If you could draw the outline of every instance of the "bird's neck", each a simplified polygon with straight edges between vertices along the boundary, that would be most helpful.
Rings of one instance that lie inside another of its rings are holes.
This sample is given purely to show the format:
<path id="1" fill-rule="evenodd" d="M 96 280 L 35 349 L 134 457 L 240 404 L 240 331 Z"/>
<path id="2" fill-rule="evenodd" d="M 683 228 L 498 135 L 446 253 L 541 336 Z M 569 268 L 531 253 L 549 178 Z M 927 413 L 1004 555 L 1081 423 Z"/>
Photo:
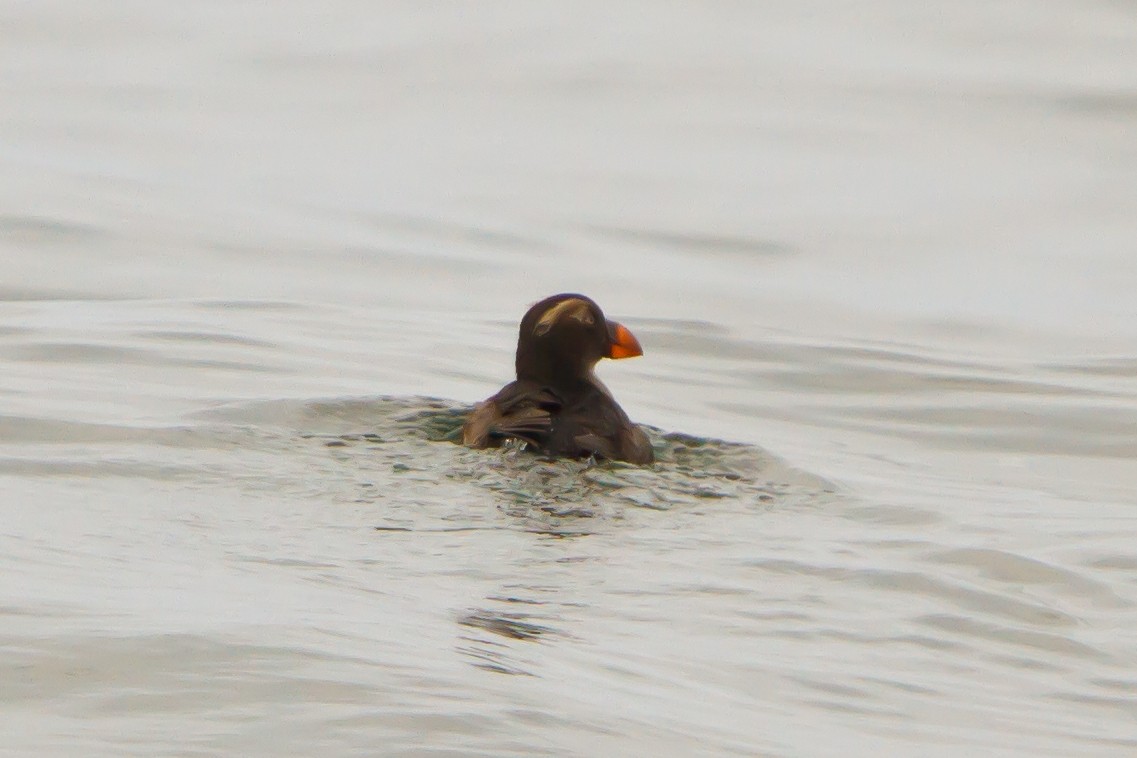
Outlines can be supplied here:
<path id="1" fill-rule="evenodd" d="M 577 361 L 572 361 L 553 355 L 518 354 L 516 363 L 517 380 L 531 382 L 565 392 L 579 392 L 599 384 L 593 371 L 594 364 L 584 365 Z"/>

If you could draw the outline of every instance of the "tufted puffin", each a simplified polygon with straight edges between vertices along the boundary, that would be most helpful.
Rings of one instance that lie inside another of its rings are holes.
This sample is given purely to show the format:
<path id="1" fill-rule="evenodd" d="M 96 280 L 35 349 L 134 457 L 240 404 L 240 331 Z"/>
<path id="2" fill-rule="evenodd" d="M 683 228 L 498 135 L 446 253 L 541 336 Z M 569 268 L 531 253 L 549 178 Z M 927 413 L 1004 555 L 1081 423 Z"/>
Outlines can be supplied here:
<path id="1" fill-rule="evenodd" d="M 592 457 L 642 464 L 653 462 L 653 449 L 644 431 L 632 423 L 604 385 L 595 376 L 594 367 L 601 358 L 625 358 L 643 355 L 639 342 L 624 325 L 607 320 L 596 302 L 580 294 L 557 294 L 532 305 L 520 323 L 515 365 L 517 378 L 472 410 L 463 427 L 463 444 L 477 448 L 496 447 L 511 438 L 525 442 L 529 448 L 548 456 L 581 458 Z"/>

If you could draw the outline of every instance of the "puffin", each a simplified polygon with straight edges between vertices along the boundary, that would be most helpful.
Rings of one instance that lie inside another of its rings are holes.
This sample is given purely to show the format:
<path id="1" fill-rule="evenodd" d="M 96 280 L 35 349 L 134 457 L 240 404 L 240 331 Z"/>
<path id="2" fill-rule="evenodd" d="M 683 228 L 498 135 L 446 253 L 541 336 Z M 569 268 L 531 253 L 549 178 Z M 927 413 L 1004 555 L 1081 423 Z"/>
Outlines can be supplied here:
<path id="1" fill-rule="evenodd" d="M 516 378 L 487 400 L 477 404 L 466 420 L 462 430 L 462 443 L 473 448 L 499 447 L 510 438 L 524 443 L 526 448 L 549 457 L 608 459 L 641 465 L 653 462 L 653 449 L 645 432 L 633 423 L 593 371 L 602 358 L 620 359 L 640 356 L 644 353 L 637 339 L 624 325 L 608 320 L 596 302 L 581 294 L 565 293 L 545 298 L 528 309 L 520 323 L 515 362 Z"/>

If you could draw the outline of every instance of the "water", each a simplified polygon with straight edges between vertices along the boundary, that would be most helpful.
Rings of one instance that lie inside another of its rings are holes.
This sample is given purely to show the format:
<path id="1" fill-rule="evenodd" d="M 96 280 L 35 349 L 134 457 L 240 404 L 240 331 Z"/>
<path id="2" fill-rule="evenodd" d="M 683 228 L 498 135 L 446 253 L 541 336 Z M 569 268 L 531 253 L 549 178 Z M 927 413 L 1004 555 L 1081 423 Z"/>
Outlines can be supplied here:
<path id="1" fill-rule="evenodd" d="M 21 755 L 1130 755 L 1137 749 L 1137 356 L 1137 179 L 1137 10 L 1120 3 L 661 4 L 627 3 L 365 4 L 2 3 L 0 29 L 0 754 Z M 637 333 L 647 355 L 600 368 L 631 418 L 649 424 L 662 461 L 652 468 L 539 461 L 516 451 L 468 451 L 444 440 L 466 408 L 508 380 L 517 321 L 530 302 L 557 291 L 584 291 Z"/>

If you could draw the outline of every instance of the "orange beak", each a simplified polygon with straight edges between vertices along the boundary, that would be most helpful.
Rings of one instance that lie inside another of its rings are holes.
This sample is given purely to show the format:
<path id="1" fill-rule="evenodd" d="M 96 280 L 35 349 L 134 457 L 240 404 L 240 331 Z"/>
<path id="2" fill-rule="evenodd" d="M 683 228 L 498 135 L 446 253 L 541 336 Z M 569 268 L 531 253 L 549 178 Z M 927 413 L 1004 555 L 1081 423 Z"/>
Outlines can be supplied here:
<path id="1" fill-rule="evenodd" d="M 610 343 L 608 358 L 617 359 L 641 356 L 643 351 L 636 337 L 624 326 L 616 322 L 608 321 L 608 328 Z"/>

